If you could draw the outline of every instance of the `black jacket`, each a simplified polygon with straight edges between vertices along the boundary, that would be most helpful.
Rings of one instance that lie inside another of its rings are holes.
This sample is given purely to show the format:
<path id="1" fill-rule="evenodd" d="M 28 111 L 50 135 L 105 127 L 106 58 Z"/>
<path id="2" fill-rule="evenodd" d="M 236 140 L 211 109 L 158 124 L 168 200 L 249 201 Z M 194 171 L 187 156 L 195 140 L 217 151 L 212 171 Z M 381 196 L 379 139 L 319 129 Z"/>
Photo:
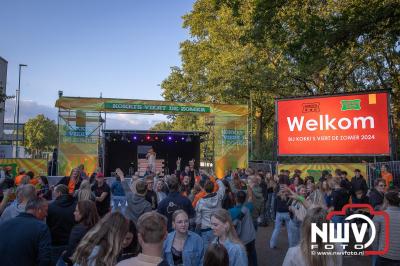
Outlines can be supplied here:
<path id="1" fill-rule="evenodd" d="M 364 177 L 360 176 L 359 178 L 353 177 L 351 180 L 351 195 L 354 196 L 355 196 L 355 192 L 358 190 L 361 190 L 366 194 L 368 190 L 368 187 L 366 181 Z"/>
<path id="2" fill-rule="evenodd" d="M 385 194 L 381 193 L 374 188 L 370 191 L 369 196 L 369 202 L 370 204 L 374 209 L 379 206 L 383 204 L 384 199 L 384 195 Z"/>
<path id="3" fill-rule="evenodd" d="M 37 219 L 31 214 L 27 213 L 21 213 L 16 217 L 5 222 L 0 225 L 0 265 L 5 266 L 13 266 L 17 265 L 32 266 L 49 266 L 51 262 L 51 238 L 49 228 L 44 222 Z"/>
<path id="4" fill-rule="evenodd" d="M 66 251 L 62 256 L 63 260 L 69 265 L 73 265 L 73 263 L 70 259 L 70 258 L 73 254 L 75 252 L 76 248 L 81 240 L 85 235 L 88 231 L 87 227 L 81 224 L 78 224 L 73 227 L 69 238 L 68 247 Z"/>
<path id="5" fill-rule="evenodd" d="M 62 195 L 49 205 L 47 223 L 50 229 L 52 240 L 52 246 L 58 246 L 67 245 L 69 237 L 71 230 L 75 223 L 74 216 L 74 211 L 76 206 L 76 202 L 71 195 Z"/>
<path id="6" fill-rule="evenodd" d="M 349 196 L 347 192 L 344 188 L 340 188 L 338 189 L 334 189 L 332 192 L 332 204 L 334 208 L 334 211 L 338 211 L 342 210 L 343 206 L 347 204 L 349 201 Z"/>

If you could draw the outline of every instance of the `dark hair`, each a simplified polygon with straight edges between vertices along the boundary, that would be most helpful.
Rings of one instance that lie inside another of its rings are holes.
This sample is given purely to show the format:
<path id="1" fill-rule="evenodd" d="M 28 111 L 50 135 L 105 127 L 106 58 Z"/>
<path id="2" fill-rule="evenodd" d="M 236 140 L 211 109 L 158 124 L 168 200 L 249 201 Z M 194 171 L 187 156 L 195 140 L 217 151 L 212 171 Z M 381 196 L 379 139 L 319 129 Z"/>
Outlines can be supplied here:
<path id="1" fill-rule="evenodd" d="M 284 175 L 280 175 L 278 176 L 279 180 L 279 184 L 283 184 L 290 185 L 290 182 L 288 176 Z"/>
<path id="2" fill-rule="evenodd" d="M 46 176 L 40 176 L 40 178 L 45 185 L 49 185 L 49 184 L 48 180 Z"/>
<path id="3" fill-rule="evenodd" d="M 235 196 L 236 200 L 239 204 L 244 204 L 244 203 L 246 200 L 246 193 L 243 191 L 238 191 Z"/>
<path id="4" fill-rule="evenodd" d="M 399 206 L 400 204 L 400 200 L 399 193 L 396 191 L 390 191 L 385 194 L 385 199 L 388 201 L 389 205 L 395 206 Z"/>
<path id="5" fill-rule="evenodd" d="M 204 256 L 204 266 L 217 266 L 215 265 L 222 266 L 229 266 L 229 258 L 227 250 L 222 244 L 218 243 L 213 243 L 208 246 L 208 247 Z"/>
<path id="6" fill-rule="evenodd" d="M 63 184 L 60 184 L 55 187 L 55 191 L 61 193 L 59 194 L 64 195 L 68 194 L 69 191 L 67 186 Z"/>
<path id="7" fill-rule="evenodd" d="M 322 173 L 323 178 L 324 177 L 330 174 L 331 173 L 327 170 L 323 170 Z"/>
<path id="8" fill-rule="evenodd" d="M 34 173 L 31 171 L 30 171 L 26 173 L 27 177 L 28 175 L 30 179 L 33 179 L 34 177 Z"/>
<path id="9" fill-rule="evenodd" d="M 384 183 L 386 186 L 386 180 L 385 180 L 382 178 L 377 178 L 374 182 L 374 186 L 378 186 L 379 184 L 380 183 Z"/>
<path id="10" fill-rule="evenodd" d="M 339 176 L 339 175 L 343 174 L 342 173 L 341 169 L 337 168 L 335 171 L 335 174 Z"/>
<path id="11" fill-rule="evenodd" d="M 177 192 L 179 188 L 179 185 L 178 178 L 174 176 L 170 176 L 167 181 L 168 189 L 169 187 L 170 192 Z"/>
<path id="12" fill-rule="evenodd" d="M 305 179 L 304 183 L 307 183 L 309 179 L 311 182 L 311 183 L 315 183 L 314 177 L 312 176 L 307 176 Z"/>
<path id="13" fill-rule="evenodd" d="M 145 194 L 145 193 L 147 189 L 146 183 L 144 181 L 140 180 L 136 183 L 136 188 L 137 194 L 141 194 L 141 195 Z"/>
<path id="14" fill-rule="evenodd" d="M 100 220 L 97 210 L 96 205 L 93 201 L 89 200 L 81 200 L 83 201 L 78 201 L 77 205 L 79 212 L 80 213 L 82 217 L 80 221 L 77 221 L 90 229 Z"/>
<path id="15" fill-rule="evenodd" d="M 129 220 L 129 230 L 128 232 L 132 233 L 133 237 L 131 243 L 121 251 L 122 254 L 120 255 L 124 256 L 124 254 L 129 254 L 129 257 L 133 257 L 137 256 L 140 252 L 140 246 L 138 241 L 138 237 L 136 225 L 132 220 Z M 125 259 L 129 258 L 125 255 L 125 256 L 124 260 Z"/>
<path id="16" fill-rule="evenodd" d="M 208 180 L 207 180 L 204 185 L 204 188 L 207 193 L 212 193 L 214 189 L 214 185 L 212 181 Z"/>
<path id="17" fill-rule="evenodd" d="M 223 179 L 222 182 L 224 184 L 225 188 L 228 193 L 232 192 L 232 191 L 229 181 L 225 179 Z"/>
<path id="18" fill-rule="evenodd" d="M 360 169 L 355 169 L 354 172 L 357 172 L 361 173 Z"/>
<path id="19" fill-rule="evenodd" d="M 34 210 L 36 210 L 48 204 L 46 199 L 45 199 L 38 197 L 39 198 L 35 198 L 28 201 L 25 208 L 25 211 Z"/>
<path id="20" fill-rule="evenodd" d="M 348 175 L 347 171 L 342 171 L 341 174 L 344 175 Z"/>

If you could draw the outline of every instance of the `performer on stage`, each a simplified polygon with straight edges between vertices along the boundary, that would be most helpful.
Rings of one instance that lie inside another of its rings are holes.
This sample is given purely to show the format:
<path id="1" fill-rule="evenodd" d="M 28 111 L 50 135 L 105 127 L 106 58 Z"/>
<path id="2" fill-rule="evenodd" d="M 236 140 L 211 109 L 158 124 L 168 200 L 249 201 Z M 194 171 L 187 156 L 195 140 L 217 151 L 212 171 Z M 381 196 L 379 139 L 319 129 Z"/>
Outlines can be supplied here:
<path id="1" fill-rule="evenodd" d="M 146 153 L 146 158 L 148 161 L 148 166 L 149 166 L 152 173 L 156 173 L 156 154 L 153 148 L 150 148 L 147 154 Z"/>

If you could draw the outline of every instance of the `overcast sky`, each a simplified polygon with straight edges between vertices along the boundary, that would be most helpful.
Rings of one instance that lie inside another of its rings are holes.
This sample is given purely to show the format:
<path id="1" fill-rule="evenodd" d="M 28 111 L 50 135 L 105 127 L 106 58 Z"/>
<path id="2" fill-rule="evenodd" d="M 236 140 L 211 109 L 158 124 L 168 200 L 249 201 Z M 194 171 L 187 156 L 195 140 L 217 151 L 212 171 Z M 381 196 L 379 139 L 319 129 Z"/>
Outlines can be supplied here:
<path id="1" fill-rule="evenodd" d="M 27 64 L 28 68 L 23 68 L 21 84 L 21 114 L 20 118 L 22 122 L 41 113 L 55 120 L 57 115 L 54 106 L 60 89 L 67 96 L 99 97 L 101 92 L 104 97 L 115 98 L 148 99 L 162 100 L 159 84 L 168 76 L 171 66 L 180 65 L 179 43 L 190 37 L 188 31 L 182 28 L 182 16 L 192 9 L 193 0 L 149 0 L 145 1 L 131 0 L 110 1 L 106 0 L 34 0 L 2 0 L 0 4 L 0 56 L 8 61 L 7 95 L 14 95 L 18 84 L 18 64 Z M 121 115 L 108 116 L 107 127 L 144 129 L 165 118 L 163 115 L 151 116 Z M 6 102 L 6 121 L 12 121 L 14 104 L 12 100 Z"/>

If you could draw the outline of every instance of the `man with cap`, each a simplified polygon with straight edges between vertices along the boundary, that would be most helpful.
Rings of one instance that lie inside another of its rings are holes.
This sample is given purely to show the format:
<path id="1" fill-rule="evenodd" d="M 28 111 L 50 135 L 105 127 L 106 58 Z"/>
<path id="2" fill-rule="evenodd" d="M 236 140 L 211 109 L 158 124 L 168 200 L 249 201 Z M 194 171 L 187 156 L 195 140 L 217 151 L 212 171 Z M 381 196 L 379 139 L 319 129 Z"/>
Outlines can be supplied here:
<path id="1" fill-rule="evenodd" d="M 95 179 L 96 180 L 92 187 L 92 191 L 95 195 L 95 200 L 98 213 L 100 217 L 102 217 L 109 212 L 110 208 L 111 195 L 111 189 L 105 181 L 104 174 L 99 172 L 96 176 Z"/>

